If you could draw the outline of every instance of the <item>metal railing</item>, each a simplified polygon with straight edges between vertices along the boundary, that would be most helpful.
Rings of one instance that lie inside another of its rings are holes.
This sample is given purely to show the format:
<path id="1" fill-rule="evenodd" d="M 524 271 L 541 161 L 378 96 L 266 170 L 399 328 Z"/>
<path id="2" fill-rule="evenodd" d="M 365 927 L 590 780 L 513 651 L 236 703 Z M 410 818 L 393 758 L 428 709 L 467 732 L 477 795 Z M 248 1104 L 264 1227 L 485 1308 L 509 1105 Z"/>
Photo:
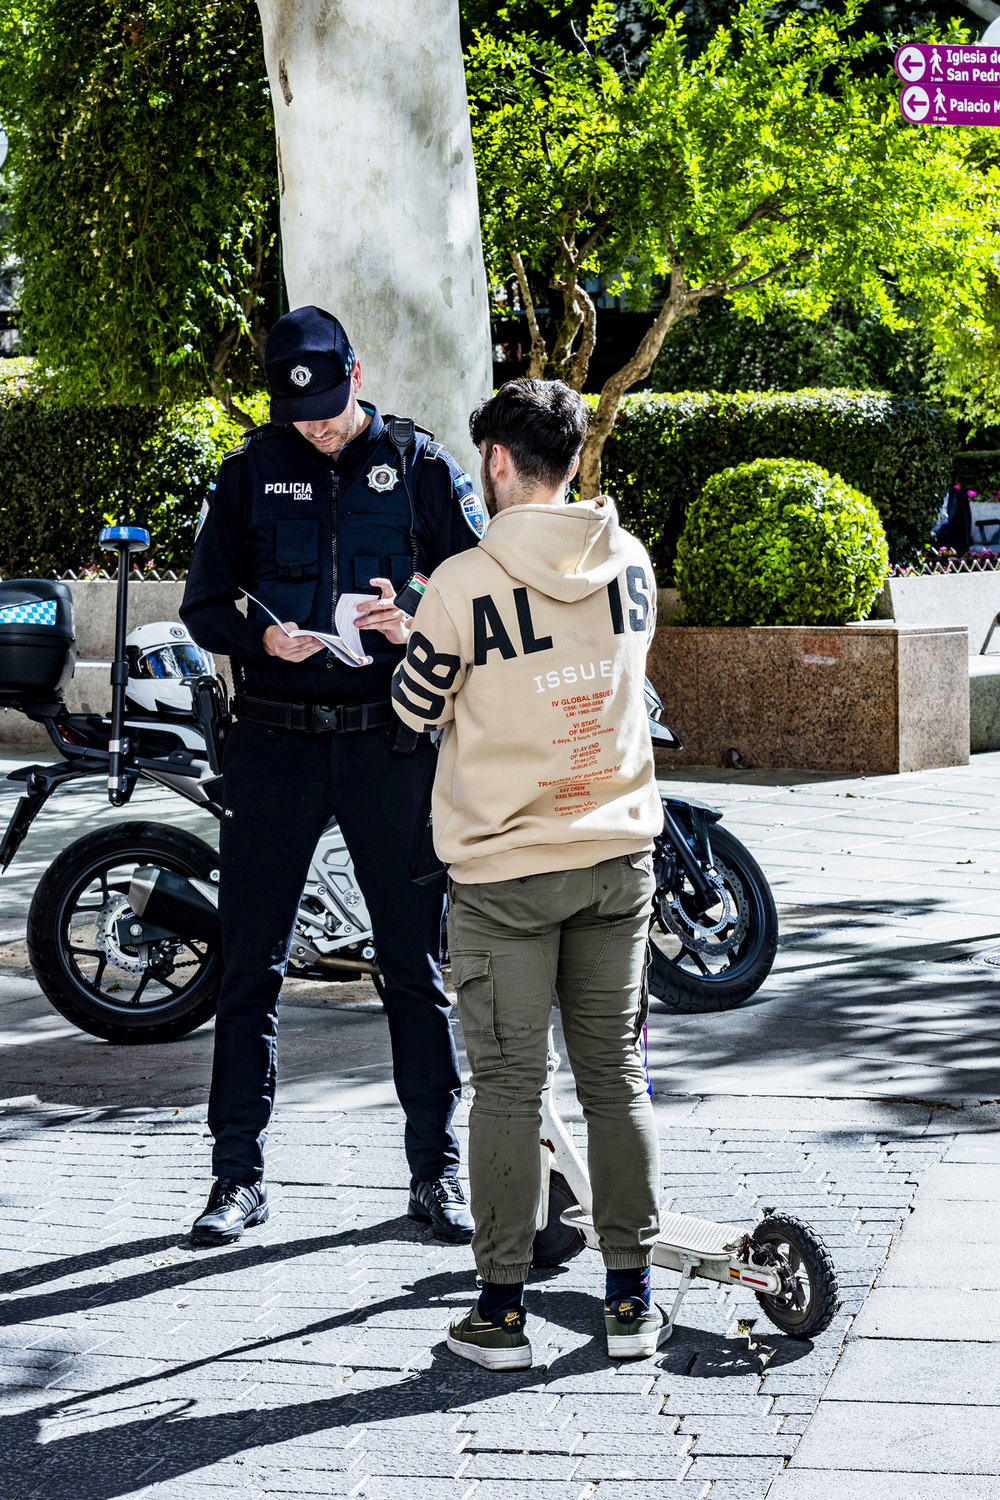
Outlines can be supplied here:
<path id="1" fill-rule="evenodd" d="M 923 560 L 920 564 L 900 564 L 890 565 L 889 578 L 917 577 L 967 573 L 987 573 L 1000 571 L 1000 554 L 986 553 L 959 556 L 937 557 Z"/>
<path id="2" fill-rule="evenodd" d="M 61 573 L 52 570 L 46 577 L 56 581 L 76 582 L 101 581 L 117 581 L 117 571 L 109 572 L 105 569 L 93 569 L 87 568 L 77 572 L 67 570 Z M 154 569 L 143 570 L 134 565 L 129 574 L 130 582 L 141 581 L 153 581 L 176 582 L 184 581 L 187 576 L 187 570 L 175 571 L 167 570 L 162 573 Z"/>

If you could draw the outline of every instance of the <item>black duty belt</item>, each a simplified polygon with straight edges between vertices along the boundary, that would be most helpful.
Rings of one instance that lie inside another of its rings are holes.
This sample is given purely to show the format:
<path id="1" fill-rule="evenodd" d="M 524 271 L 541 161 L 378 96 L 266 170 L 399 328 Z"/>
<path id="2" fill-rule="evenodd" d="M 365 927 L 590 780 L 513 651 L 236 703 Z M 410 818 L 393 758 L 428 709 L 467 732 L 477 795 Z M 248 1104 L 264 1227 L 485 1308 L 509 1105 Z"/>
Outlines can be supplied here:
<path id="1" fill-rule="evenodd" d="M 391 705 L 385 701 L 370 703 L 332 705 L 294 704 L 236 694 L 236 713 L 238 719 L 251 721 L 274 727 L 312 733 L 331 732 L 342 733 L 360 731 L 388 726 L 392 718 Z"/>

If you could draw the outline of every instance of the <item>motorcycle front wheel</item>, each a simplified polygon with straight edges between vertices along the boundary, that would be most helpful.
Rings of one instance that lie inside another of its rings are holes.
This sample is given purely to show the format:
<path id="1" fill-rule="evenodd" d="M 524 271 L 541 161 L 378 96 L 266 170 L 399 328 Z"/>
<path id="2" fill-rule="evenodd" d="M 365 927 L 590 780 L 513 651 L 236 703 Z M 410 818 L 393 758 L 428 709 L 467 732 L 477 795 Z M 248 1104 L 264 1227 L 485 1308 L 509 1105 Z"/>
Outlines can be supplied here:
<path id="1" fill-rule="evenodd" d="M 114 1043 L 167 1043 L 194 1030 L 214 1015 L 222 976 L 222 949 L 206 941 L 177 937 L 146 945 L 144 950 L 128 946 L 121 935 L 132 913 L 127 899 L 132 874 L 138 866 L 155 865 L 179 875 L 217 880 L 218 855 L 209 845 L 185 831 L 143 821 L 132 820 L 81 837 L 58 855 L 40 880 L 30 907 L 27 925 L 28 956 L 37 981 L 56 1010 L 83 1031 Z"/>
<path id="2" fill-rule="evenodd" d="M 733 1009 L 758 991 L 774 964 L 779 927 L 774 899 L 763 872 L 743 844 L 717 823 L 710 830 L 712 855 L 717 876 L 717 901 L 704 913 L 698 912 L 694 895 L 678 861 L 658 848 L 655 864 L 658 882 L 650 928 L 649 995 L 676 1013 L 696 1014 Z"/>

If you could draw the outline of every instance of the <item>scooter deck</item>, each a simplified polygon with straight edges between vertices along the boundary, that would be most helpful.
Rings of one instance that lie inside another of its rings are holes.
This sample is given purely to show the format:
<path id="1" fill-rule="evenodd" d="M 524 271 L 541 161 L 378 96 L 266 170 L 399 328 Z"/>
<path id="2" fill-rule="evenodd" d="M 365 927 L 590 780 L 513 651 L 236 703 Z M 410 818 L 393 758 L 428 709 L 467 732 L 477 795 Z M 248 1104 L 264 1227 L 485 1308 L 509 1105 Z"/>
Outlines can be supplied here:
<path id="1" fill-rule="evenodd" d="M 660 1233 L 656 1248 L 690 1254 L 700 1259 L 728 1261 L 739 1245 L 743 1234 L 734 1227 L 675 1213 L 661 1214 Z M 562 1222 L 580 1229 L 589 1239 L 594 1237 L 592 1215 L 575 1206 L 561 1214 Z"/>

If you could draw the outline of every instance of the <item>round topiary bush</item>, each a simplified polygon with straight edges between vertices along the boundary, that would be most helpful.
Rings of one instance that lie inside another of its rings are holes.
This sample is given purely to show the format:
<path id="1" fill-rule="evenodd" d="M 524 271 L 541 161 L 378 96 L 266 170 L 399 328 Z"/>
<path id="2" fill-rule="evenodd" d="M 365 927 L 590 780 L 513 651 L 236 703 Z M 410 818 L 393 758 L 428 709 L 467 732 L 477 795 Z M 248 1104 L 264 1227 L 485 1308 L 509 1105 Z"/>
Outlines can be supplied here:
<path id="1" fill-rule="evenodd" d="M 883 584 L 889 562 L 885 531 L 872 501 L 838 477 L 812 463 L 785 459 L 763 459 L 723 471 L 711 477 L 689 509 L 677 550 L 676 581 L 684 603 L 684 623 L 706 625 L 838 625 L 866 617 Z"/>

